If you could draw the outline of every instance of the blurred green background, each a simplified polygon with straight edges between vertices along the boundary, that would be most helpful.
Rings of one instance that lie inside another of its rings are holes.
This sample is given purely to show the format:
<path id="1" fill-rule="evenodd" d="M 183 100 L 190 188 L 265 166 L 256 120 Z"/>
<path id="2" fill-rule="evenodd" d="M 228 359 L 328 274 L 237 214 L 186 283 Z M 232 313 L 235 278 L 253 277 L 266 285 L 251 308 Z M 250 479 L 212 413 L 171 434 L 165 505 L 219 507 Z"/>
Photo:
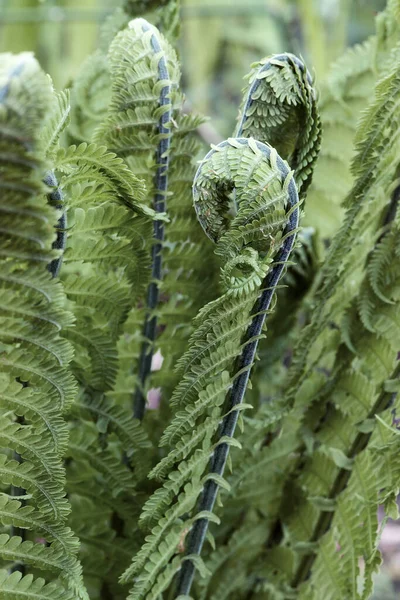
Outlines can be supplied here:
<path id="1" fill-rule="evenodd" d="M 213 117 L 213 125 L 224 137 L 230 133 L 236 114 L 243 76 L 253 61 L 274 52 L 290 51 L 302 55 L 310 68 L 316 73 L 317 81 L 322 79 L 330 63 L 341 54 L 345 46 L 360 42 L 373 32 L 375 14 L 385 6 L 384 0 L 182 0 L 181 18 L 181 53 L 186 94 L 193 107 Z M 43 66 L 51 75 L 57 88 L 64 87 L 77 71 L 85 57 L 96 48 L 101 22 L 118 6 L 124 4 L 121 0 L 0 0 L 0 51 L 12 51 L 33 50 Z"/>

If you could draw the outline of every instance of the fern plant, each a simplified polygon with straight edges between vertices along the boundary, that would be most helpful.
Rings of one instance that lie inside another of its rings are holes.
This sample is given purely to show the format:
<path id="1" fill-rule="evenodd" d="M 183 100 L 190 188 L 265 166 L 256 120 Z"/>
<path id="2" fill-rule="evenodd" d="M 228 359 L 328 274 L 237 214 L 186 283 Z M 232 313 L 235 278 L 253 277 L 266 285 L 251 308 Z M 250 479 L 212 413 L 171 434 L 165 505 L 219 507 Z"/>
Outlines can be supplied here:
<path id="1" fill-rule="evenodd" d="M 129 2 L 105 21 L 99 49 L 85 62 L 70 89 L 57 93 L 31 53 L 2 55 L 0 66 L 0 307 L 0 486 L 0 597 L 5 599 L 116 600 L 206 599 L 369 599 L 380 562 L 377 506 L 383 504 L 387 516 L 397 517 L 399 431 L 397 427 L 400 328 L 399 255 L 400 3 L 392 0 L 377 18 L 377 35 L 339 60 L 319 92 L 303 61 L 291 53 L 278 53 L 254 63 L 247 78 L 234 135 L 206 151 L 198 133 L 203 117 L 184 113 L 179 64 L 174 47 L 179 30 L 179 3 Z"/>

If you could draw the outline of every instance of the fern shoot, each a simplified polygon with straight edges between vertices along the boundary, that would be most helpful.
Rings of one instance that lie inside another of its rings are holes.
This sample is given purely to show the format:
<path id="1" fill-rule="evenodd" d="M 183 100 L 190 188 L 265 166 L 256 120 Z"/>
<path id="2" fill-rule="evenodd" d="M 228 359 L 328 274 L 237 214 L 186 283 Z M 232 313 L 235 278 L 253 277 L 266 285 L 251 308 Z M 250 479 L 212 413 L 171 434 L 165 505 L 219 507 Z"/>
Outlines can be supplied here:
<path id="1" fill-rule="evenodd" d="M 171 85 L 166 58 L 162 51 L 157 32 L 144 19 L 140 23 L 143 32 L 151 32 L 151 46 L 155 56 L 158 56 L 158 80 L 164 86 L 160 89 L 159 106 L 159 118 L 158 133 L 159 141 L 157 147 L 156 158 L 157 170 L 154 185 L 156 191 L 154 199 L 154 210 L 158 213 L 164 213 L 166 209 L 166 198 L 168 190 L 168 166 L 170 146 L 171 108 Z M 150 372 L 153 353 L 153 345 L 155 340 L 157 320 L 154 312 L 157 307 L 159 296 L 159 282 L 162 276 L 162 247 L 164 239 L 164 222 L 155 220 L 154 225 L 154 243 L 152 249 L 152 266 L 151 281 L 147 294 L 147 310 L 143 332 L 144 341 L 142 347 L 139 360 L 139 385 L 135 393 L 134 404 L 134 416 L 140 420 L 144 417 L 145 401 L 143 388 Z"/>

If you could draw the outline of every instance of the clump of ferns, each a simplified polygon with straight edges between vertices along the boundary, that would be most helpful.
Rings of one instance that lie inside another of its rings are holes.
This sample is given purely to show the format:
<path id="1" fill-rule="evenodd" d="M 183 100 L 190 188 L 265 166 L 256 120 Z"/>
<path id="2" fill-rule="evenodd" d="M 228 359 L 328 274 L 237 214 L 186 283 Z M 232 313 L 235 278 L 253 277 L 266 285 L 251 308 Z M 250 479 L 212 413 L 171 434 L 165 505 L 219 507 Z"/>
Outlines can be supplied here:
<path id="1" fill-rule="evenodd" d="M 363 597 L 367 598 L 377 560 L 374 532 L 378 500 L 390 507 L 396 487 L 398 437 L 388 410 L 397 390 L 398 288 L 397 146 L 399 73 L 396 66 L 385 69 L 373 102 L 359 126 L 353 172 L 355 183 L 347 198 L 345 220 L 318 272 L 316 234 L 309 229 L 299 232 L 299 217 L 307 196 L 320 147 L 321 128 L 313 80 L 302 61 L 290 54 L 278 54 L 254 64 L 249 75 L 234 136 L 212 147 L 196 168 L 198 116 L 182 114 L 177 56 L 163 35 L 144 19 L 129 20 L 121 10 L 108 21 L 101 50 L 89 59 L 72 90 L 71 135 L 80 145 L 62 148 L 57 141 L 70 116 L 68 94 L 56 95 L 34 59 L 6 57 L 1 75 L 0 102 L 1 183 L 6 200 L 0 207 L 5 219 L 0 232 L 5 321 L 0 333 L 3 346 L 0 401 L 7 411 L 1 430 L 0 474 L 6 485 L 0 499 L 0 518 L 12 535 L 0 535 L 0 554 L 8 571 L 0 573 L 0 589 L 7 598 L 26 597 L 103 598 L 157 599 L 168 597 L 194 597 L 299 597 L 356 598 L 360 551 L 366 553 Z M 146 395 L 153 382 L 160 382 L 163 395 L 159 411 L 146 410 Z M 397 24 L 394 0 L 384 15 L 392 36 Z M 159 347 L 166 363 L 158 374 L 152 373 L 153 353 Z M 14 107 L 24 102 L 30 118 L 23 121 Z M 96 98 L 104 90 L 98 111 L 87 108 Z M 282 366 L 280 353 L 290 347 L 290 356 Z M 293 494 L 298 512 L 286 503 Z M 25 218 L 25 233 L 14 223 Z M 358 513 L 369 525 L 361 531 Z M 364 244 L 353 243 L 356 230 Z M 306 323 L 296 320 L 300 308 Z"/>

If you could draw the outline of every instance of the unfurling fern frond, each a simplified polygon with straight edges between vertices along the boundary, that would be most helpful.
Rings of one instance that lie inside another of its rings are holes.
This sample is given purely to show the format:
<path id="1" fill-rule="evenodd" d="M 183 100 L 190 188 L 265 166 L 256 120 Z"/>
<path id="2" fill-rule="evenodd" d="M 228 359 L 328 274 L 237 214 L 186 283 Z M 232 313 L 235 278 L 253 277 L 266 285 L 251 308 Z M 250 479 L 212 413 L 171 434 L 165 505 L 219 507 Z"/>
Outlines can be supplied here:
<path id="1" fill-rule="evenodd" d="M 187 357 L 182 359 L 182 364 L 187 364 L 187 370 L 172 399 L 173 403 L 185 409 L 182 420 L 179 412 L 164 435 L 163 444 L 169 443 L 179 428 L 185 433 L 187 420 L 198 428 L 207 415 L 213 417 L 214 428 L 209 430 L 198 451 L 192 455 L 187 468 L 182 462 L 177 472 L 171 475 L 172 493 L 178 496 L 180 488 L 184 490 L 167 514 L 161 525 L 156 527 L 124 576 L 130 578 L 145 561 L 149 561 L 146 574 L 140 573 L 132 598 L 152 597 L 150 591 L 155 581 L 163 581 L 163 586 L 168 584 L 177 567 L 168 570 L 169 576 L 164 580 L 162 570 L 172 555 L 184 530 L 194 526 L 191 536 L 201 525 L 199 553 L 223 472 L 231 437 L 235 427 L 265 315 L 268 311 L 272 296 L 291 249 L 298 220 L 298 198 L 293 178 L 288 168 L 273 149 L 252 139 L 238 138 L 223 143 L 210 152 L 202 163 L 195 180 L 195 203 L 200 221 L 209 235 L 217 241 L 217 249 L 227 261 L 221 277 L 226 290 L 223 296 L 203 309 L 197 318 L 198 326 L 193 335 Z M 229 226 L 222 224 L 218 233 L 215 228 L 216 221 L 224 218 L 230 191 L 234 189 L 238 203 L 238 212 Z M 143 512 L 155 510 L 157 496 L 164 495 L 154 516 L 160 515 L 172 499 L 168 490 L 171 485 L 168 481 L 163 491 L 158 491 Z M 177 527 L 175 523 L 176 515 L 191 511 L 204 484 L 203 501 L 197 513 Z M 225 415 L 219 440 L 214 447 L 211 441 L 219 420 Z M 204 476 L 205 466 L 214 451 L 214 457 L 210 474 Z M 167 553 L 159 546 L 165 535 L 169 536 Z M 198 484 L 187 487 L 193 478 Z M 193 542 L 199 544 L 199 532 Z M 218 206 L 217 197 L 225 202 Z M 226 165 L 233 166 L 226 172 Z"/>
<path id="2" fill-rule="evenodd" d="M 97 138 L 105 138 L 107 145 L 115 149 L 136 172 L 146 176 L 146 184 L 153 194 L 153 205 L 156 213 L 165 213 L 168 187 L 168 167 L 171 131 L 171 100 L 172 84 L 169 72 L 168 58 L 158 31 L 143 19 L 132 20 L 128 28 L 118 34 L 111 45 L 109 57 L 113 80 L 113 92 L 108 117 L 97 133 Z M 157 321 L 154 312 L 158 303 L 162 264 L 162 246 L 164 238 L 164 223 L 157 219 L 154 223 L 153 237 L 151 281 L 147 293 L 147 303 L 143 335 L 143 341 L 139 361 L 139 381 L 134 400 L 134 416 L 142 420 L 144 414 L 145 400 L 143 389 L 150 371 Z"/>
<path id="3" fill-rule="evenodd" d="M 267 143 L 274 147 L 282 157 L 286 159 L 295 173 L 296 184 L 303 197 L 311 181 L 314 165 L 319 152 L 321 132 L 318 111 L 316 103 L 316 94 L 311 77 L 304 65 L 296 56 L 289 54 L 281 54 L 263 60 L 255 64 L 247 77 L 249 84 L 243 100 L 240 117 L 235 135 L 254 138 Z"/>
<path id="4" fill-rule="evenodd" d="M 148 290 L 147 308 L 132 311 L 120 344 L 121 357 L 129 347 L 131 357 L 138 353 L 138 379 L 135 396 L 136 416 L 143 417 L 152 357 L 156 343 L 166 359 L 162 373 L 164 394 L 168 393 L 175 381 L 171 367 L 182 352 L 190 331 L 190 321 L 199 307 L 211 294 L 204 295 L 204 282 L 211 278 L 200 256 L 207 251 L 206 244 L 191 216 L 190 187 L 195 170 L 193 160 L 198 152 L 198 144 L 193 133 L 201 118 L 182 114 L 183 97 L 178 88 L 180 75 L 175 52 L 155 28 L 141 18 L 130 22 L 129 28 L 119 33 L 111 45 L 108 59 L 113 88 L 108 117 L 96 132 L 96 138 L 103 141 L 123 158 L 133 171 L 145 179 L 147 190 L 147 200 L 158 212 L 166 210 L 166 200 L 168 196 L 168 222 L 165 226 L 161 220 L 154 223 L 154 243 L 152 251 L 152 281 Z M 130 335 L 130 323 L 136 325 L 141 319 L 145 321 L 139 354 L 137 340 Z M 121 359 L 120 372 L 125 383 L 125 372 L 133 367 Z M 117 384 L 116 395 L 123 385 Z M 158 300 L 162 293 L 162 303 Z"/>
<path id="5" fill-rule="evenodd" d="M 180 569 L 177 595 L 189 595 L 195 568 L 202 569 L 200 554 L 210 520 L 217 519 L 212 513 L 219 486 L 225 486 L 223 475 L 230 446 L 236 443 L 233 437 L 239 413 L 245 406 L 243 400 L 265 318 L 293 245 L 298 223 L 299 203 L 293 175 L 274 148 L 256 140 L 240 137 L 230 139 L 213 148 L 200 165 L 194 183 L 194 203 L 199 221 L 208 236 L 217 244 L 216 253 L 222 258 L 221 285 L 225 291 L 222 296 L 202 309 L 195 321 L 196 328 L 190 340 L 189 349 L 179 362 L 183 377 L 172 397 L 172 403 L 180 408 L 162 439 L 162 445 L 180 443 L 152 472 L 158 477 L 170 470 L 167 481 L 146 503 L 142 516 L 144 524 L 165 515 L 151 533 L 121 580 L 126 581 L 137 576 L 130 598 L 153 598 L 169 585 L 175 573 Z M 319 135 L 317 116 L 309 130 L 311 144 L 310 163 L 316 159 Z M 301 139 L 295 130 L 293 149 L 302 157 Z M 315 97 L 300 93 L 299 104 L 315 101 Z M 183 543 L 186 549 L 184 556 L 170 560 Z M 195 444 L 191 443 L 190 428 L 203 435 L 195 435 Z M 277 66 L 278 74 L 283 65 L 281 56 Z M 211 465 L 208 475 L 205 471 L 208 461 Z M 299 184 L 304 181 L 299 170 Z M 200 505 L 194 509 L 200 496 Z"/>
<path id="6" fill-rule="evenodd" d="M 77 539 L 65 524 L 70 508 L 65 496 L 62 460 L 66 448 L 67 428 L 64 417 L 74 398 L 76 387 L 68 368 L 72 355 L 71 345 L 60 337 L 60 332 L 72 324 L 72 315 L 64 309 L 65 297 L 60 283 L 54 280 L 46 267 L 60 256 L 60 250 L 52 250 L 56 232 L 55 227 L 61 212 L 54 207 L 54 191 L 43 183 L 50 166 L 43 161 L 44 152 L 52 145 L 58 134 L 55 130 L 52 137 L 41 135 L 41 125 L 56 109 L 58 103 L 48 79 L 30 54 L 2 55 L 0 71 L 0 96 L 1 196 L 0 260 L 1 316 L 0 335 L 2 350 L 0 361 L 1 365 L 0 404 L 4 410 L 1 424 L 0 443 L 3 449 L 0 468 L 2 483 L 20 491 L 20 498 L 13 501 L 7 488 L 0 514 L 2 524 L 27 532 L 25 541 L 14 535 L 1 535 L 0 556 L 8 566 L 24 565 L 47 571 L 54 569 L 61 577 L 45 587 L 55 595 L 87 598 L 81 575 L 81 568 L 76 556 L 78 545 Z M 24 579 L 25 585 L 18 584 L 19 574 L 11 575 L 5 586 L 15 587 L 16 598 L 24 586 L 28 596 L 43 587 L 40 579 L 34 583 L 30 575 Z M 36 535 L 45 535 L 48 547 L 36 542 Z M 66 101 L 63 97 L 61 104 L 65 108 Z"/>

